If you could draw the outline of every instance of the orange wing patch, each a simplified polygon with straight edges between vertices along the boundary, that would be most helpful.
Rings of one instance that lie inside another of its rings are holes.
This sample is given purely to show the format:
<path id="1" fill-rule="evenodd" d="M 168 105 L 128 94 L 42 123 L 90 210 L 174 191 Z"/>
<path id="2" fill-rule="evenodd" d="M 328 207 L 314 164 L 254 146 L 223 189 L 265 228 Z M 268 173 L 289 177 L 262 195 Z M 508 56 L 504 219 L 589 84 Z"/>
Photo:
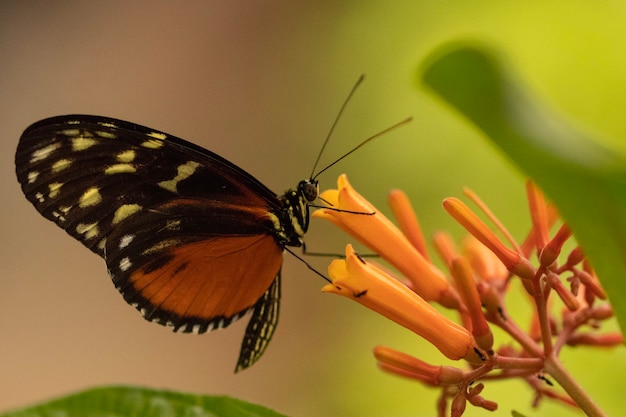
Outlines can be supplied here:
<path id="1" fill-rule="evenodd" d="M 280 269 L 282 261 L 282 250 L 271 235 L 256 235 L 252 236 L 219 237 L 177 247 L 163 255 L 167 261 L 157 268 L 149 264 L 133 272 L 129 279 L 135 290 L 158 310 L 163 310 L 182 318 L 199 319 L 209 321 L 219 318 L 229 318 L 245 311 L 254 305 L 270 286 Z"/>

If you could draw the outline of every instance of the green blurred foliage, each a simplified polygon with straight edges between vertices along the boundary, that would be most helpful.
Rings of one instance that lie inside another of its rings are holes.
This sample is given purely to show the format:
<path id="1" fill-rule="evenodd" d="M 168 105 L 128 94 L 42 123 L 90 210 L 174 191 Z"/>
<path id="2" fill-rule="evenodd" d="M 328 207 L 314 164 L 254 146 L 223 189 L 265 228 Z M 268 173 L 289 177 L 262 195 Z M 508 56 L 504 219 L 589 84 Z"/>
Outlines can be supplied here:
<path id="1" fill-rule="evenodd" d="M 62 415 L 66 417 L 127 417 L 131 416 L 152 417 L 182 416 L 189 417 L 279 417 L 284 416 L 264 407 L 227 397 L 206 396 L 134 387 L 117 387 L 96 388 L 73 394 L 36 406 L 1 414 L 2 417 L 41 417 L 55 415 Z"/>

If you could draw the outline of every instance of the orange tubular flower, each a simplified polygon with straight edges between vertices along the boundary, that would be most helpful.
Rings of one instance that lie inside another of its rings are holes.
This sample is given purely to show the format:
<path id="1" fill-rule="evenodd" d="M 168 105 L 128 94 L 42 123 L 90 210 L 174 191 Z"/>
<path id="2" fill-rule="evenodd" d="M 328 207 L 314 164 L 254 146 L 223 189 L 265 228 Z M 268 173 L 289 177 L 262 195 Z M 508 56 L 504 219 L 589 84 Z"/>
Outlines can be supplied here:
<path id="1" fill-rule="evenodd" d="M 328 271 L 333 283 L 323 287 L 322 291 L 329 292 L 345 296 L 382 315 L 423 337 L 435 346 L 447 357 L 454 360 L 465 359 L 473 363 L 481 364 L 486 356 L 479 349 L 469 331 L 445 317 L 414 292 L 372 264 L 366 262 L 356 254 L 351 245 L 346 247 L 346 260 L 334 260 L 330 265 Z"/>
<path id="2" fill-rule="evenodd" d="M 481 348 L 487 351 L 491 350 L 493 346 L 493 336 L 482 310 L 480 298 L 470 265 L 467 259 L 459 257 L 452 260 L 451 267 L 451 272 L 461 296 L 468 310 L 472 324 L 472 333 L 476 341 Z"/>
<path id="3" fill-rule="evenodd" d="M 385 370 L 405 376 L 409 376 L 429 383 L 433 385 L 456 385 L 463 382 L 464 374 L 460 369 L 448 366 L 434 366 L 412 356 L 385 346 L 376 346 L 373 351 L 375 356 L 379 363 Z"/>
<path id="4" fill-rule="evenodd" d="M 462 202 L 458 199 L 453 197 L 448 197 L 443 202 L 444 209 L 467 230 L 482 243 L 490 249 L 502 262 L 507 268 L 510 271 L 525 279 L 532 279 L 535 273 L 535 269 L 526 258 L 519 253 L 505 246 L 489 228 Z"/>
<path id="5" fill-rule="evenodd" d="M 468 235 L 462 242 L 462 254 L 469 262 L 472 269 L 481 280 L 484 280 L 496 285 L 504 282 L 508 274 L 508 272 L 506 268 L 493 252 L 480 242 L 472 235 Z"/>
<path id="6" fill-rule="evenodd" d="M 407 195 L 402 190 L 392 190 L 389 195 L 389 204 L 403 233 L 411 243 L 427 261 L 430 261 L 426 247 L 426 242 L 417 218 Z"/>
<path id="7" fill-rule="evenodd" d="M 344 296 L 397 323 L 425 339 L 449 359 L 469 361 L 466 370 L 449 366 L 436 366 L 423 360 L 385 346 L 374 347 L 374 355 L 380 370 L 440 389 L 441 393 L 437 403 L 437 415 L 461 416 L 469 405 L 493 411 L 498 408 L 497 403 L 482 397 L 485 380 L 523 377 L 536 393 L 535 398 L 549 397 L 570 405 L 577 405 L 588 415 L 605 415 L 565 369 L 558 355 L 566 344 L 608 347 L 625 343 L 620 332 L 598 334 L 599 324 L 613 316 L 613 308 L 604 301 L 606 295 L 582 250 L 577 247 L 570 251 L 564 244 L 573 234 L 564 223 L 551 240 L 549 232 L 558 219 L 555 208 L 546 202 L 540 190 L 530 182 L 527 189 L 532 216 L 532 229 L 522 245 L 518 244 L 489 208 L 471 191 L 464 191 L 483 213 L 480 217 L 459 199 L 451 197 L 443 201 L 444 209 L 470 234 L 458 249 L 452 237 L 444 231 L 435 234 L 434 245 L 451 278 L 432 265 L 421 229 L 407 196 L 398 190 L 390 193 L 390 205 L 400 227 L 399 229 L 351 187 L 343 174 L 338 181 L 338 189 L 325 191 L 320 196 L 326 207 L 314 212 L 313 216 L 326 219 L 353 236 L 387 261 L 405 277 L 395 277 L 396 272 L 387 272 L 385 267 L 365 261 L 347 244 L 345 259 L 335 259 L 328 267 L 329 282 L 321 291 Z M 509 284 L 516 279 L 532 297 L 531 326 L 526 334 L 507 311 L 507 296 L 510 290 L 520 288 Z M 447 318 L 431 305 L 433 301 L 454 309 L 459 317 L 458 323 Z M 494 344 L 494 326 L 509 334 L 516 343 Z M 540 372 L 545 372 L 563 387 L 568 396 L 543 385 L 544 380 L 552 385 Z M 559 316 L 551 306 L 557 296 L 565 304 Z M 492 231 L 492 227 L 505 237 L 504 242 Z M 491 227 L 480 218 L 487 218 Z M 530 263 L 536 256 L 538 264 Z"/>
<path id="8" fill-rule="evenodd" d="M 320 194 L 321 200 L 327 202 L 329 208 L 320 209 L 313 212 L 313 217 L 322 218 L 328 220 L 342 229 L 368 247 L 391 264 L 410 280 L 414 291 L 427 301 L 435 301 L 449 308 L 454 308 L 458 306 L 458 296 L 442 272 L 426 260 L 393 223 L 351 187 L 345 174 L 338 177 L 338 189 L 326 190 Z"/>

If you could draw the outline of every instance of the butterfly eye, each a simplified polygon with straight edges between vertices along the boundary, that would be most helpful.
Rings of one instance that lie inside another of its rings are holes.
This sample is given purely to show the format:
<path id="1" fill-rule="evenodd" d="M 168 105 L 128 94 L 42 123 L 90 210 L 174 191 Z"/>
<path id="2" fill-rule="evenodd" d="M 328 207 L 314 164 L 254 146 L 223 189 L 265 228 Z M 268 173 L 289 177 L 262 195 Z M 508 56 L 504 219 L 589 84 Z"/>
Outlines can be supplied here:
<path id="1" fill-rule="evenodd" d="M 299 183 L 298 188 L 301 193 L 308 202 L 312 202 L 318 198 L 319 192 L 318 180 L 306 180 Z"/>

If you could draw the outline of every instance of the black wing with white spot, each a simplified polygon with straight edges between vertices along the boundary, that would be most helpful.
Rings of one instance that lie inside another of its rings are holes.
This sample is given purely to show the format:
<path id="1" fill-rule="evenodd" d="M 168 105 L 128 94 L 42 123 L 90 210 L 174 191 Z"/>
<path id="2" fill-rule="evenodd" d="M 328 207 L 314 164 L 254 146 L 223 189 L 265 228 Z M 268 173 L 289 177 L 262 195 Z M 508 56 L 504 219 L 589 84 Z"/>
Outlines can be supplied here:
<path id="1" fill-rule="evenodd" d="M 95 116 L 71 115 L 45 119 L 29 127 L 21 137 L 15 159 L 17 177 L 26 196 L 43 216 L 54 222 L 93 251 L 102 256 L 106 240 L 114 228 L 124 228 L 123 222 L 144 210 L 167 201 L 189 198 L 211 202 L 259 207 L 265 210 L 280 210 L 280 204 L 275 194 L 249 174 L 217 155 L 194 144 L 164 133 L 123 121 Z M 260 225 L 254 220 L 244 224 L 238 217 L 231 222 L 225 218 L 216 233 L 245 233 L 272 232 L 273 224 Z"/>
<path id="2" fill-rule="evenodd" d="M 285 227 L 293 223 L 284 201 L 248 173 L 212 152 L 173 136 L 124 121 L 94 116 L 72 115 L 45 119 L 29 127 L 21 137 L 15 159 L 17 177 L 27 198 L 43 216 L 52 221 L 91 250 L 105 259 L 113 281 L 128 303 L 136 307 L 146 319 L 187 332 L 202 332 L 226 326 L 253 308 L 253 320 L 246 333 L 237 369 L 248 367 L 262 354 L 276 324 L 278 311 L 279 275 L 284 244 L 298 244 L 300 236 Z"/>

